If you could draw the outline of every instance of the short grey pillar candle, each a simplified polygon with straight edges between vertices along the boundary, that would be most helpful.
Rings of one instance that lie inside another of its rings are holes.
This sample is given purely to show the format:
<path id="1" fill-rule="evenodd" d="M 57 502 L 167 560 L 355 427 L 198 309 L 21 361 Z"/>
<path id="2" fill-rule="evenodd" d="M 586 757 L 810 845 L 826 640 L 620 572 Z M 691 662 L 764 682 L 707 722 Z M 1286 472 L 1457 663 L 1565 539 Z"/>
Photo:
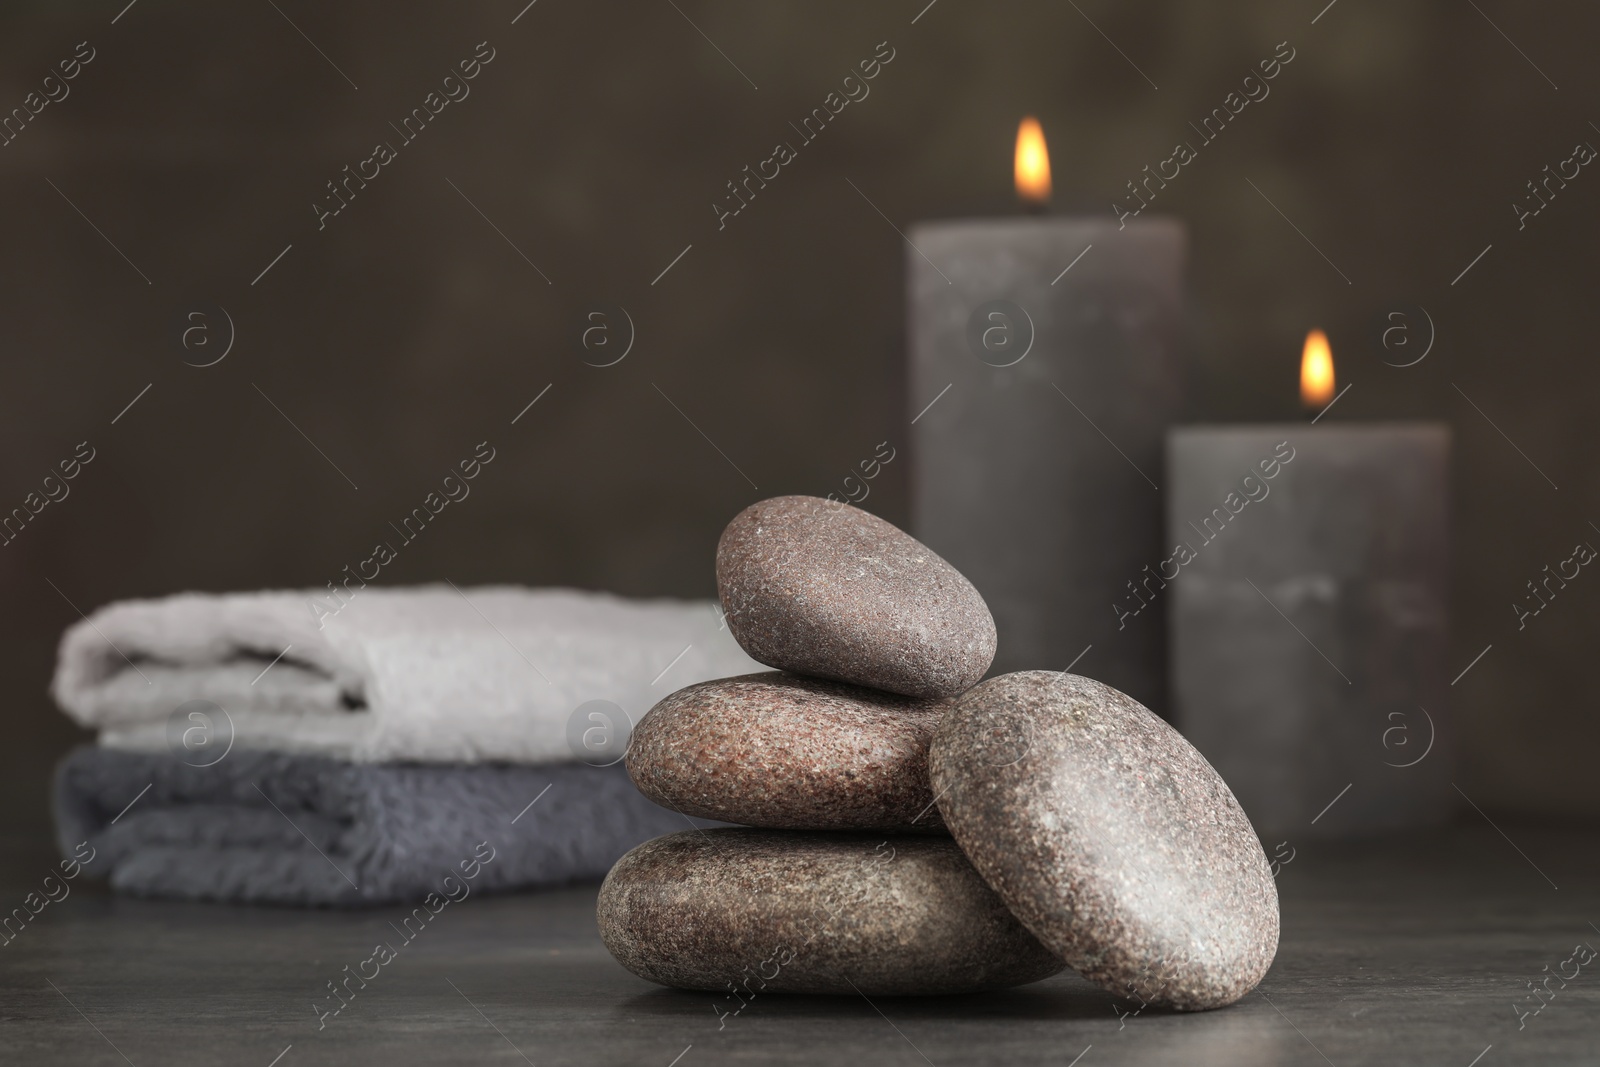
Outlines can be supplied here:
<path id="1" fill-rule="evenodd" d="M 1182 405 L 1182 277 L 1187 231 L 1174 219 L 1138 220 L 1120 230 L 1115 219 L 1031 217 L 925 223 L 912 227 L 908 249 L 912 532 L 968 576 L 990 605 L 999 632 L 994 671 L 1065 667 L 1092 646 L 1075 669 L 1124 691 L 1158 712 L 1166 705 L 1164 629 L 1158 617 L 1121 629 L 1112 602 L 1161 548 L 1162 439 Z"/>
<path id="2" fill-rule="evenodd" d="M 1454 810 L 1448 709 L 1448 428 L 1434 424 L 1290 425 L 1174 428 L 1168 443 L 1168 550 L 1141 592 L 1169 600 L 1176 725 L 1225 778 L 1271 851 L 1279 840 L 1357 835 L 1442 822 Z"/>

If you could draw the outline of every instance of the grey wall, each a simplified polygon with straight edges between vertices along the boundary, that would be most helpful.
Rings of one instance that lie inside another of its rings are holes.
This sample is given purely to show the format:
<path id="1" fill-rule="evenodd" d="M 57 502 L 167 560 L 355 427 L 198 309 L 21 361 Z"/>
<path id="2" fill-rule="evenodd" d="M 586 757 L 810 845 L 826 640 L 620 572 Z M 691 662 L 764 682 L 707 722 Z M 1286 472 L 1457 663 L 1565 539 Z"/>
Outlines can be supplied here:
<path id="1" fill-rule="evenodd" d="M 905 438 L 901 239 L 847 179 L 895 221 L 1012 211 L 1008 160 L 1017 118 L 1035 111 L 1050 135 L 1060 203 L 1100 210 L 1285 39 L 1297 58 L 1157 202 L 1191 225 L 1196 419 L 1293 418 L 1297 348 L 1308 325 L 1324 325 L 1351 390 L 1335 410 L 1342 418 L 1425 417 L 1449 421 L 1457 438 L 1454 661 L 1494 648 L 1451 692 L 1462 728 L 1461 785 L 1490 810 L 1595 816 L 1591 649 L 1600 579 L 1582 576 L 1521 633 L 1509 604 L 1543 565 L 1564 558 L 1600 517 L 1592 462 L 1598 176 L 1584 172 L 1519 233 L 1510 204 L 1526 182 L 1596 132 L 1594 47 L 1600 12 L 1580 4 L 1339 1 L 1312 24 L 1325 2 L 981 4 L 907 0 L 872 5 L 539 1 L 512 26 L 522 1 L 453 4 L 162 3 L 95 2 L 9 10 L 0 29 L 0 109 L 16 106 L 84 39 L 97 55 L 0 155 L 0 308 L 8 354 L 0 365 L 0 510 L 14 506 L 84 439 L 97 450 L 70 490 L 0 551 L 6 625 L 5 820 L 42 834 L 46 768 L 76 734 L 45 699 L 55 637 L 81 607 L 177 590 L 319 585 L 354 561 L 484 438 L 500 457 L 388 571 L 386 581 L 561 583 L 641 594 L 711 594 L 714 538 L 733 512 L 764 494 L 829 491 L 876 442 Z M 885 39 L 896 58 L 782 176 L 720 232 L 710 203 Z M 320 232 L 311 205 L 345 164 L 354 165 L 485 39 L 495 60 Z M 1405 302 L 1428 308 L 1439 334 L 1428 360 L 1404 370 L 1383 366 L 1375 321 Z M 628 359 L 605 370 L 583 365 L 576 338 L 597 301 L 626 306 L 639 334 Z M 186 367 L 175 324 L 204 302 L 227 308 L 238 340 L 223 363 Z M 907 518 L 905 459 L 879 477 L 865 505 L 895 522 Z M 1450 281 L 1489 243 L 1493 249 L 1454 287 Z"/>

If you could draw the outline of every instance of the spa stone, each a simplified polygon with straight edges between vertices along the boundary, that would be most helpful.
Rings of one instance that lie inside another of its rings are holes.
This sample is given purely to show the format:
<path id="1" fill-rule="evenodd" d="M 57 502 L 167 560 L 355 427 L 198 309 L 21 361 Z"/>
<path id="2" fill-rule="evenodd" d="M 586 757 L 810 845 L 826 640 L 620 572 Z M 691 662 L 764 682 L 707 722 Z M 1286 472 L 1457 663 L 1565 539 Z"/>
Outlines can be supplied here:
<path id="1" fill-rule="evenodd" d="M 1213 1009 L 1236 1001 L 1257 985 L 1274 959 L 1279 931 L 1278 898 L 1266 857 L 1251 824 L 1222 778 L 1182 736 L 1130 697 L 1093 680 L 1058 672 L 1029 671 L 995 677 L 967 692 L 944 716 L 930 751 L 931 780 L 948 828 L 973 864 L 1022 923 L 1072 967 L 1117 995 L 1183 1010 Z"/>
<path id="2" fill-rule="evenodd" d="M 945 705 L 822 680 L 771 672 L 700 683 L 677 691 L 656 704 L 633 731 L 626 769 L 641 792 L 657 803 L 689 815 L 761 827 L 806 830 L 874 830 L 892 832 L 945 832 L 928 783 L 927 754 L 929 742 Z"/>
<path id="3" fill-rule="evenodd" d="M 1019 924 L 948 838 L 804 833 L 735 829 L 682 832 L 639 845 L 615 865 L 601 887 L 596 912 L 606 949 L 629 971 L 660 985 L 719 993 L 719 1016 L 744 1010 L 768 993 L 907 995 L 977 992 L 1039 980 L 1063 970 L 1062 963 Z"/>
<path id="4" fill-rule="evenodd" d="M 996 626 L 980 594 L 958 571 L 911 536 L 871 514 L 845 503 L 804 496 L 784 496 L 758 502 L 738 514 L 723 532 L 716 554 L 718 592 L 732 633 L 747 653 L 764 664 L 786 670 L 924 698 L 955 696 L 979 680 L 992 662 L 996 647 Z"/>

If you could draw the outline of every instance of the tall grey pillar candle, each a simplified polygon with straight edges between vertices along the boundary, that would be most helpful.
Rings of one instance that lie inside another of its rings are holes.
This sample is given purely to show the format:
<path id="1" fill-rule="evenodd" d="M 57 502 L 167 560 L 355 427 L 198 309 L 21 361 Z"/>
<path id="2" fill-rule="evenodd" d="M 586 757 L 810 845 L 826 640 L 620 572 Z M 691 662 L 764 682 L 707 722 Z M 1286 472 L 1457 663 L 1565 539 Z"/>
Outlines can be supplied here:
<path id="1" fill-rule="evenodd" d="M 994 671 L 1065 667 L 1082 655 L 1075 670 L 1123 690 L 1158 712 L 1166 705 L 1164 629 L 1159 618 L 1140 618 L 1137 626 L 1121 626 L 1111 605 L 1161 547 L 1162 437 L 1183 403 L 1182 300 L 1186 231 L 1175 219 L 1138 220 L 1120 229 L 1114 219 L 1037 217 L 924 223 L 911 228 L 908 247 L 912 527 L 914 534 L 967 575 L 989 603 L 999 632 Z"/>
<path id="2" fill-rule="evenodd" d="M 1444 821 L 1454 809 L 1448 709 L 1448 428 L 1433 424 L 1287 425 L 1175 428 L 1168 439 L 1168 546 L 1142 594 L 1169 601 L 1176 725 L 1220 772 L 1271 848 L 1277 842 L 1395 830 Z"/>

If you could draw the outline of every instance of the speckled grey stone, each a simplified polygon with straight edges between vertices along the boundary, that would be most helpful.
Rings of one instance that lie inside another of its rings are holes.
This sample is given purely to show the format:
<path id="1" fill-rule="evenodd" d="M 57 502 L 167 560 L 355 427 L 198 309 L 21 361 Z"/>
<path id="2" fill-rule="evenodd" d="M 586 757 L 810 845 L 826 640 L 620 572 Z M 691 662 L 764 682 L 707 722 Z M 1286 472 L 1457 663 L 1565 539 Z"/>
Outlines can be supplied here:
<path id="1" fill-rule="evenodd" d="M 640 791 L 657 803 L 694 816 L 761 827 L 807 830 L 874 830 L 888 832 L 945 832 L 928 780 L 927 749 L 945 704 L 773 671 L 702 683 L 679 690 L 657 703 L 634 730 L 627 755 L 627 771 Z"/>
<path id="2" fill-rule="evenodd" d="M 777 668 L 917 697 L 955 696 L 979 680 L 992 662 L 996 647 L 995 623 L 980 594 L 958 571 L 911 536 L 871 514 L 844 503 L 805 496 L 783 496 L 758 502 L 738 514 L 721 535 L 716 556 L 717 586 L 732 634 L 754 659 Z"/>
<path id="3" fill-rule="evenodd" d="M 1026 927 L 1082 974 L 1118 995 L 1186 1011 L 1233 1003 L 1257 985 L 1274 959 L 1279 931 L 1278 897 L 1266 857 L 1251 825 L 1222 778 L 1182 736 L 1131 698 L 1094 680 L 1056 672 L 1034 671 L 997 676 L 970 690 L 946 713 L 930 750 L 931 778 L 949 829 L 978 870 Z"/>
<path id="4" fill-rule="evenodd" d="M 906 995 L 969 992 L 1007 987 L 1041 979 L 1063 970 L 1063 964 L 1017 922 L 949 838 L 805 833 L 766 830 L 718 829 L 677 833 L 639 845 L 616 864 L 601 887 L 596 910 L 600 934 L 610 953 L 632 973 L 663 985 L 721 993 L 719 1015 L 768 993 Z"/>

